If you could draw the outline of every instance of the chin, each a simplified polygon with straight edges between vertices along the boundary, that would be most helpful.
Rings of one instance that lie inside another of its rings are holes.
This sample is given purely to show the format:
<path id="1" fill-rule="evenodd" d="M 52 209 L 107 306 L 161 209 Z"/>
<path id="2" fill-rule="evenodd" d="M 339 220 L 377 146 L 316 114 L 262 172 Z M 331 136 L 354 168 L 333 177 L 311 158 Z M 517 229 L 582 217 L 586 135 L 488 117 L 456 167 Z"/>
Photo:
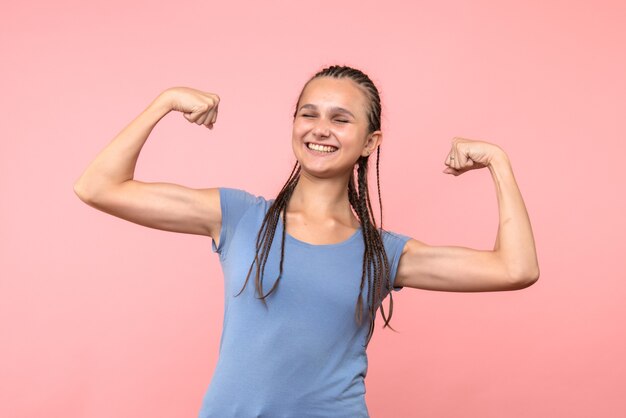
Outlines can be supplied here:
<path id="1" fill-rule="evenodd" d="M 298 159 L 301 169 L 301 174 L 317 178 L 323 179 L 338 178 L 347 176 L 353 171 L 353 167 L 349 169 L 342 169 L 336 166 L 331 166 L 324 164 L 324 166 L 313 164 L 307 163 L 305 160 L 304 164 L 302 159 Z"/>

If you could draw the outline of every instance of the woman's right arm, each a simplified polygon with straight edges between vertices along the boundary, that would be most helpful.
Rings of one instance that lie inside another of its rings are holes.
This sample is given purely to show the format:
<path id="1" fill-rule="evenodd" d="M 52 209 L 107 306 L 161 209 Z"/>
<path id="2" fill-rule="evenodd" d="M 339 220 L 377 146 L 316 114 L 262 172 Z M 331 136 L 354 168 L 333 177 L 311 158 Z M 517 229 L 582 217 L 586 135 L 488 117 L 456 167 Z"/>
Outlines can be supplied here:
<path id="1" fill-rule="evenodd" d="M 212 128 L 217 116 L 219 99 L 217 95 L 183 87 L 176 87 L 164 91 L 137 117 L 127 126 L 97 155 L 74 185 L 74 191 L 83 202 L 101 211 L 144 226 L 169 231 L 218 237 L 221 226 L 221 214 L 219 192 L 218 188 L 194 189 L 175 184 L 158 182 L 147 183 L 133 179 L 136 164 L 139 154 L 154 126 L 172 110 L 183 112 L 186 119 L 190 122 Z"/>

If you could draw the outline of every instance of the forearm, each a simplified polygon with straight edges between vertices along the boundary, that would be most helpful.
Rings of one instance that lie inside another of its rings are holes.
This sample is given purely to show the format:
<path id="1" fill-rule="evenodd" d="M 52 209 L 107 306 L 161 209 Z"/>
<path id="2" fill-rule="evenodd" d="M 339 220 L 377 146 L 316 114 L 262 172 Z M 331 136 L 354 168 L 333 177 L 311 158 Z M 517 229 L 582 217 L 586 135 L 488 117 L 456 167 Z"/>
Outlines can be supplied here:
<path id="1" fill-rule="evenodd" d="M 506 154 L 502 152 L 493 158 L 489 166 L 495 185 L 499 210 L 499 225 L 494 250 L 499 255 L 506 266 L 511 277 L 515 280 L 523 280 L 532 281 L 537 279 L 539 275 L 539 269 L 531 224 L 523 199 L 515 179 L 510 162 Z"/>
<path id="2" fill-rule="evenodd" d="M 136 165 L 140 152 L 154 127 L 171 109 L 168 102 L 166 94 L 161 94 L 138 116 L 129 124 L 97 155 L 74 185 L 75 192 L 83 199 L 87 199 L 95 195 L 108 187 L 120 184 L 133 178 Z"/>

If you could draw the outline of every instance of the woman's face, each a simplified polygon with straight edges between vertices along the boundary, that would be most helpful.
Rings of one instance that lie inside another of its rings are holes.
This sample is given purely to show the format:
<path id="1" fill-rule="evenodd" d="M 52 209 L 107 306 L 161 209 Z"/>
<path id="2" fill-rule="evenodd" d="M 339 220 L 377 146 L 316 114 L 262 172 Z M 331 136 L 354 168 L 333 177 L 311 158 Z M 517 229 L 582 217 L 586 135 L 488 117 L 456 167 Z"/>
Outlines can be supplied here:
<path id="1" fill-rule="evenodd" d="M 303 170 L 317 177 L 327 178 L 352 172 L 354 165 L 359 157 L 369 155 L 383 138 L 380 131 L 368 133 L 368 97 L 355 82 L 347 78 L 318 77 L 309 82 L 301 96 L 293 125 L 292 142 L 294 153 Z"/>

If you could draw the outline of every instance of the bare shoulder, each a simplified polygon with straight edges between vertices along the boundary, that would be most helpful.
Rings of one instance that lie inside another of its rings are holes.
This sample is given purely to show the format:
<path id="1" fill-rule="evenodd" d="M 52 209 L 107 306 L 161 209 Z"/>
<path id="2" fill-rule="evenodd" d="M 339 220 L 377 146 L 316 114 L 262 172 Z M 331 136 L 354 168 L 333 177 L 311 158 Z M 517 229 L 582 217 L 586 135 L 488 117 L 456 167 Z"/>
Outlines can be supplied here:
<path id="1" fill-rule="evenodd" d="M 410 238 L 406 243 L 403 248 L 403 249 L 402 253 L 403 255 L 409 252 L 418 251 L 421 249 L 425 249 L 429 245 L 425 243 L 414 238 Z"/>

